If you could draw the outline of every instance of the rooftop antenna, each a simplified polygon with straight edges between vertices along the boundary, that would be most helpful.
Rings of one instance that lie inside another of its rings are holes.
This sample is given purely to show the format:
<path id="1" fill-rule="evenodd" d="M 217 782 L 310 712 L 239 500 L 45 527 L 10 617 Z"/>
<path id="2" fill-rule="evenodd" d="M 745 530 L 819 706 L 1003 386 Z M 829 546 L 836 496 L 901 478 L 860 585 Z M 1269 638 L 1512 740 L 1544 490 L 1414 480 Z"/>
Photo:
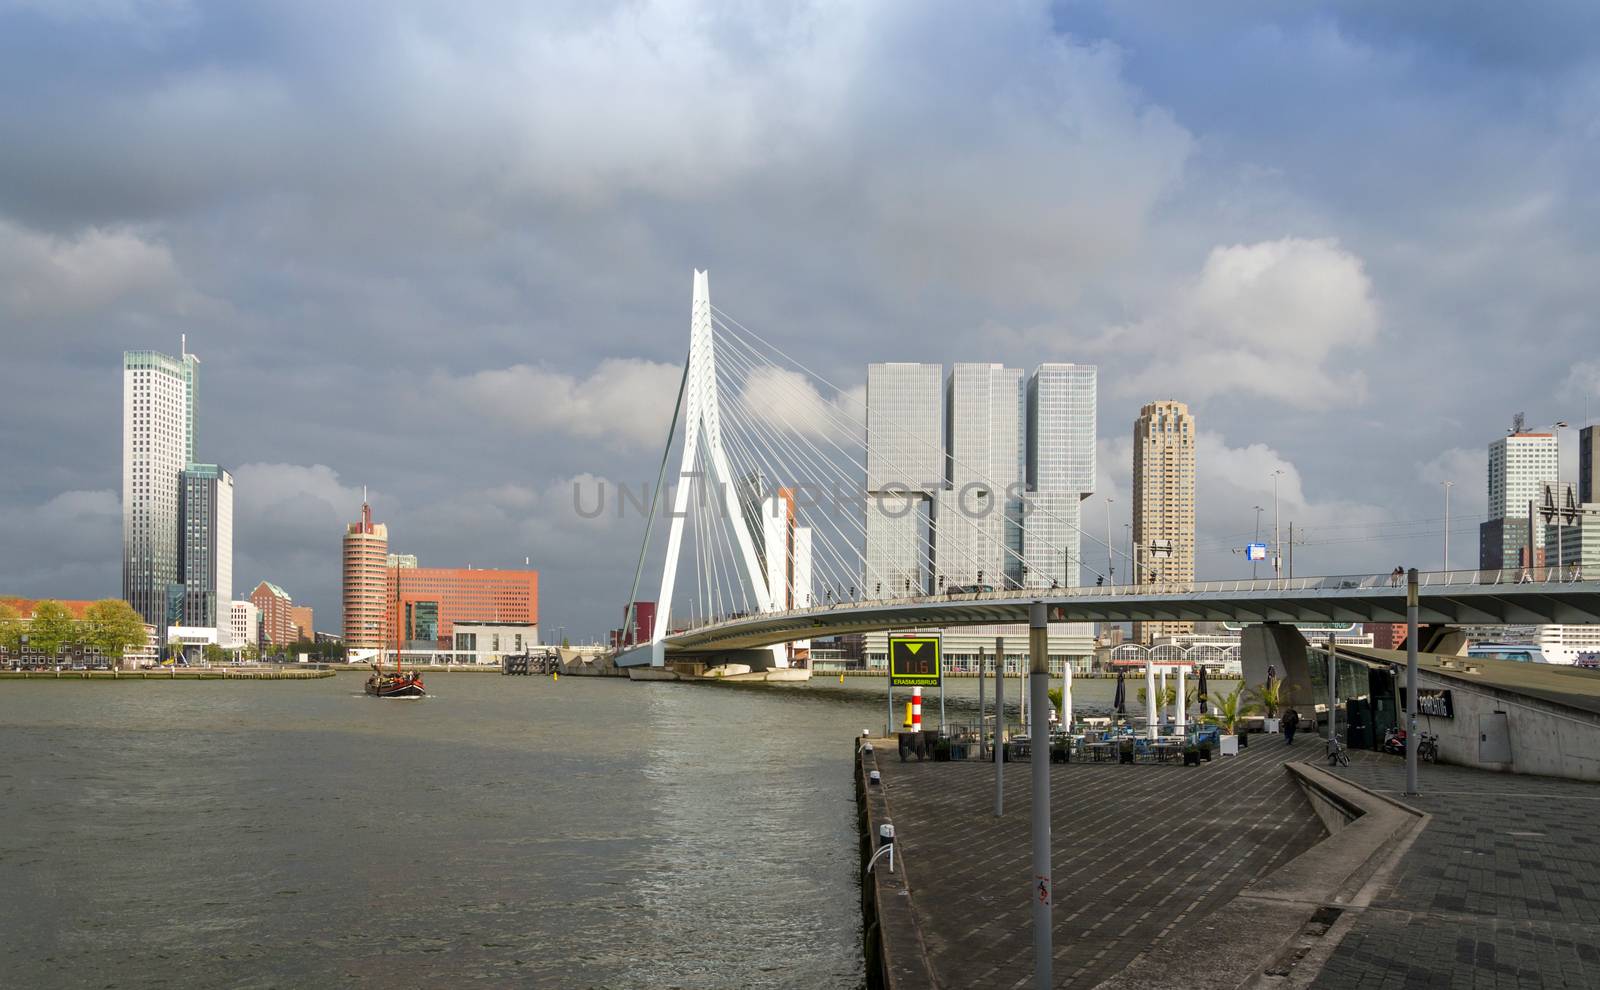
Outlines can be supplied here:
<path id="1" fill-rule="evenodd" d="M 182 357 L 187 357 L 186 333 L 180 334 L 180 348 Z"/>

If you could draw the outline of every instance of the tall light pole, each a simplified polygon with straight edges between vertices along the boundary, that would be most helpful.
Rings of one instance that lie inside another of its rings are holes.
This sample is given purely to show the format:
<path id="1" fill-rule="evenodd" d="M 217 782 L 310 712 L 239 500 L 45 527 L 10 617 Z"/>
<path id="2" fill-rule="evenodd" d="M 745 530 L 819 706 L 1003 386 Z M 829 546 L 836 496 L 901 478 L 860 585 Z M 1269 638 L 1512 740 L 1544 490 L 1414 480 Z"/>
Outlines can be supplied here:
<path id="1" fill-rule="evenodd" d="M 1555 497 L 1558 503 L 1556 507 L 1557 563 L 1557 579 L 1559 580 L 1564 569 L 1563 552 L 1563 535 L 1561 505 L 1564 501 L 1560 472 L 1560 445 L 1561 431 L 1569 425 L 1564 421 L 1559 421 L 1554 424 L 1557 443 L 1556 454 L 1556 493 Z"/>
<path id="2" fill-rule="evenodd" d="M 1261 514 L 1264 510 L 1262 506 L 1256 505 L 1254 509 L 1256 515 L 1255 522 L 1255 536 L 1254 543 L 1260 543 L 1260 537 Z M 1252 558 L 1252 580 L 1257 579 L 1257 561 Z"/>
<path id="3" fill-rule="evenodd" d="M 1274 534 L 1275 551 L 1274 564 L 1274 578 L 1281 577 L 1282 555 L 1282 547 L 1278 497 L 1278 477 L 1284 473 L 1282 469 L 1276 469 L 1272 472 L 1273 490 Z"/>
<path id="4" fill-rule="evenodd" d="M 1450 493 L 1454 481 L 1446 480 L 1441 482 L 1444 492 L 1444 546 L 1443 569 L 1446 573 L 1450 571 L 1449 554 L 1450 516 Z"/>
<path id="5" fill-rule="evenodd" d="M 1110 496 L 1105 496 L 1106 510 L 1106 539 L 1108 555 L 1108 561 L 1107 582 L 1114 584 L 1114 565 L 1111 520 L 1111 504 L 1114 499 Z"/>

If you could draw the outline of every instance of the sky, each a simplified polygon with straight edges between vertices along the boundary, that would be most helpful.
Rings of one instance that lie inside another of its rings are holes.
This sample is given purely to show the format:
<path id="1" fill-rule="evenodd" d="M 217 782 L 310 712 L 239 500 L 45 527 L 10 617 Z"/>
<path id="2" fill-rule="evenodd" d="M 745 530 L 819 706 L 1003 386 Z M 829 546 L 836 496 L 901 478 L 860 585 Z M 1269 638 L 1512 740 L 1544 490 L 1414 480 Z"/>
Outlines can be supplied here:
<path id="1" fill-rule="evenodd" d="M 439 566 L 537 566 L 544 628 L 587 640 L 621 621 L 643 522 L 577 516 L 573 482 L 652 480 L 686 347 L 691 271 L 708 268 L 715 303 L 842 389 L 860 388 L 868 361 L 1079 361 L 1100 366 L 1098 489 L 1083 553 L 1127 519 L 1132 423 L 1144 401 L 1187 400 L 1199 421 L 1199 577 L 1234 577 L 1277 469 L 1280 522 L 1304 533 L 1297 573 L 1367 573 L 1443 562 L 1443 481 L 1451 481 L 1451 563 L 1471 563 L 1485 503 L 1485 449 L 1521 410 L 1534 426 L 1600 415 L 1600 196 L 1600 8 L 1588 2 L 1066 2 L 546 2 L 0 0 L 0 593 L 89 599 L 119 594 L 121 351 L 189 347 L 203 359 L 197 456 L 236 476 L 235 595 L 271 579 L 338 631 L 340 538 L 366 487 L 395 548 Z M 1575 429 L 1564 437 L 1566 473 L 1575 474 Z"/>

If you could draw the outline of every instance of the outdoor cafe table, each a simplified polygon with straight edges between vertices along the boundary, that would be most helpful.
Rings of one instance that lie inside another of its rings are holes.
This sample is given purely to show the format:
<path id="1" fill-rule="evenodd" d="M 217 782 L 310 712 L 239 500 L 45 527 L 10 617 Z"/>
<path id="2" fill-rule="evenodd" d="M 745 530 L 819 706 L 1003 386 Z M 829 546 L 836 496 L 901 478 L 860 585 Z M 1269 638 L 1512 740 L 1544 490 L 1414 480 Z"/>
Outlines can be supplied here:
<path id="1" fill-rule="evenodd" d="M 1168 759 L 1173 751 L 1181 747 L 1184 741 L 1182 738 L 1174 736 L 1157 737 L 1153 742 L 1158 760 L 1164 762 Z"/>
<path id="2" fill-rule="evenodd" d="M 1098 762 L 1102 761 L 1103 757 L 1110 755 L 1116 743 L 1112 740 L 1103 739 L 1098 741 L 1088 743 L 1084 746 L 1090 753 L 1094 761 Z"/>

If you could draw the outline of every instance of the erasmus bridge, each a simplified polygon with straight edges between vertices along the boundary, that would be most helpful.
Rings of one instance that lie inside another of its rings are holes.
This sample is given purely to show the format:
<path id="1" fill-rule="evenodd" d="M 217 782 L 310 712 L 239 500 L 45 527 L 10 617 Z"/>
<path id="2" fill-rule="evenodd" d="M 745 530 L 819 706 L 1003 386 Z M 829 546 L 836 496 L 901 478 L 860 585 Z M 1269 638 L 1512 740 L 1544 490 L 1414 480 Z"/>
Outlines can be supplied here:
<path id="1" fill-rule="evenodd" d="M 1080 546 L 1109 564 L 1119 552 L 1043 503 L 1029 505 L 1008 529 L 993 496 L 986 511 L 940 512 L 940 561 L 926 538 L 900 541 L 898 570 L 868 558 L 866 488 L 868 448 L 953 466 L 999 494 L 1007 488 L 929 439 L 887 425 L 873 431 L 858 394 L 841 389 L 711 302 L 707 272 L 693 275 L 689 350 L 666 438 L 629 601 L 636 602 L 653 541 L 665 534 L 665 554 L 651 639 L 617 655 L 621 667 L 737 661 L 763 667 L 788 666 L 791 644 L 843 633 L 1029 622 L 1032 607 L 1042 604 L 1050 621 L 1226 621 L 1247 624 L 1243 660 L 1247 675 L 1273 661 L 1303 667 L 1306 643 L 1293 623 L 1407 621 L 1408 587 L 1391 573 L 1170 583 L 1151 571 L 1137 584 L 1117 584 L 1090 563 Z M 1539 567 L 1487 571 L 1465 570 L 1418 574 L 1416 602 L 1427 650 L 1454 652 L 1454 624 L 1600 623 L 1600 582 L 1574 568 Z M 1071 587 L 1027 574 L 1042 553 L 1095 576 L 1095 585 Z M 665 503 L 671 454 L 680 458 L 670 506 Z M 978 576 L 971 584 L 946 582 L 947 573 Z"/>

